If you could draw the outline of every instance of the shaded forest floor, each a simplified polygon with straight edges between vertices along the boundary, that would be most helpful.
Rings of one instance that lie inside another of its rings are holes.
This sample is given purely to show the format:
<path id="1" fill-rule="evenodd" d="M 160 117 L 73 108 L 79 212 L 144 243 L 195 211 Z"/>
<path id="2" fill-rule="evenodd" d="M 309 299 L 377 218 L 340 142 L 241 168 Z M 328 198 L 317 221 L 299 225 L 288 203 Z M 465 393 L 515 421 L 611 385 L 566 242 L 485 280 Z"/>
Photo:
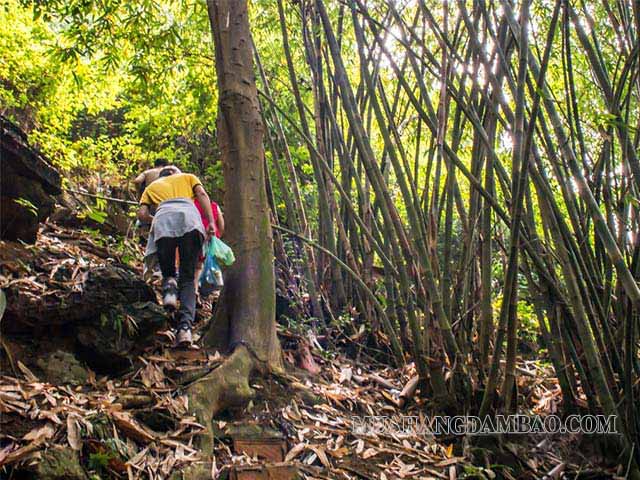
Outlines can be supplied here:
<path id="1" fill-rule="evenodd" d="M 181 470 L 203 458 L 196 439 L 202 428 L 190 414 L 185 388 L 222 363 L 224 352 L 174 349 L 168 320 L 140 281 L 139 246 L 121 241 L 103 242 L 77 229 L 49 223 L 43 227 L 35 247 L 0 241 L 0 287 L 7 293 L 9 306 L 3 324 L 0 388 L 0 474 L 3 478 L 95 479 L 118 478 L 182 478 Z M 328 348 L 310 350 L 318 375 L 297 367 L 309 364 L 307 340 L 281 325 L 279 331 L 287 367 L 285 374 L 252 381 L 256 396 L 243 411 L 230 411 L 213 421 L 216 435 L 212 478 L 294 478 L 294 471 L 303 478 L 387 478 L 540 478 L 553 471 L 551 478 L 581 472 L 581 478 L 614 477 L 600 467 L 606 463 L 575 437 L 521 437 L 504 442 L 502 452 L 483 463 L 483 449 L 471 448 L 467 438 L 408 434 L 353 432 L 352 416 L 409 415 L 423 418 L 430 413 L 428 391 L 402 397 L 403 389 L 414 376 L 414 368 L 389 369 L 344 339 L 329 339 Z M 520 363 L 520 389 L 530 413 L 556 413 L 561 401 L 559 388 L 549 366 L 524 361 Z M 199 310 L 196 339 L 211 316 L 210 304 Z M 129 286 L 129 300 L 115 295 L 123 283 Z M 132 294 L 146 301 L 130 302 Z"/>

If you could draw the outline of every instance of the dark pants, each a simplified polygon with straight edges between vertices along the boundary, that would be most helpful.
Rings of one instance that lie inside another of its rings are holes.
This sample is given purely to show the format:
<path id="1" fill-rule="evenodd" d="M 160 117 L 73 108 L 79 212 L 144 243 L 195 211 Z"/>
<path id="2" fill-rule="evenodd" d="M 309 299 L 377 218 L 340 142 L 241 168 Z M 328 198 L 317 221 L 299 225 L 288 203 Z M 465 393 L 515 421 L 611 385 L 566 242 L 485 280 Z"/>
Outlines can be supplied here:
<path id="1" fill-rule="evenodd" d="M 201 252 L 202 242 L 202 236 L 196 229 L 179 238 L 166 237 L 157 240 L 157 254 L 164 282 L 171 277 L 176 278 L 176 247 L 178 251 L 180 260 L 178 282 L 178 296 L 180 303 L 178 314 L 178 328 L 192 327 L 195 316 L 196 300 L 194 281 L 196 265 Z"/>

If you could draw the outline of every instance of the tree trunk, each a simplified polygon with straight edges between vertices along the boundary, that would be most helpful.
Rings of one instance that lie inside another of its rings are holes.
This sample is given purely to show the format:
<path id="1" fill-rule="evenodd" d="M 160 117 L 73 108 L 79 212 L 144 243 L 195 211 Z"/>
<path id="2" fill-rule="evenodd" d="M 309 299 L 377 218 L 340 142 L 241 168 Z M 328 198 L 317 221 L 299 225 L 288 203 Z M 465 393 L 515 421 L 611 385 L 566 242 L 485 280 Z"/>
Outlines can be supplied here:
<path id="1" fill-rule="evenodd" d="M 221 151 L 225 184 L 232 188 L 225 189 L 225 201 L 228 242 L 236 254 L 237 262 L 225 272 L 226 282 L 219 308 L 215 312 L 213 326 L 206 336 L 206 344 L 227 350 L 245 342 L 258 357 L 270 365 L 279 365 L 280 356 L 275 327 L 275 290 L 273 260 L 273 245 L 264 177 L 264 128 L 261 117 L 253 69 L 251 39 L 246 0 L 209 0 L 207 4 L 214 39 L 219 97 L 217 126 L 219 147 Z"/>
<path id="2" fill-rule="evenodd" d="M 281 369 L 281 352 L 276 335 L 275 314 L 275 282 L 273 260 L 273 244 L 264 176 L 264 127 L 261 117 L 253 69 L 251 38 L 246 0 L 207 0 L 207 6 L 214 41 L 219 101 L 217 122 L 219 147 L 221 151 L 225 184 L 225 201 L 228 242 L 236 254 L 236 263 L 225 272 L 225 286 L 211 326 L 205 337 L 205 346 L 232 353 L 225 363 L 190 389 L 191 405 L 206 430 L 203 434 L 201 448 L 206 455 L 211 453 L 212 443 L 211 420 L 219 412 L 229 407 L 241 406 L 252 397 L 253 392 L 248 383 L 249 374 L 256 371 L 263 373 Z M 191 472 L 190 478 L 201 478 L 200 472 Z"/>

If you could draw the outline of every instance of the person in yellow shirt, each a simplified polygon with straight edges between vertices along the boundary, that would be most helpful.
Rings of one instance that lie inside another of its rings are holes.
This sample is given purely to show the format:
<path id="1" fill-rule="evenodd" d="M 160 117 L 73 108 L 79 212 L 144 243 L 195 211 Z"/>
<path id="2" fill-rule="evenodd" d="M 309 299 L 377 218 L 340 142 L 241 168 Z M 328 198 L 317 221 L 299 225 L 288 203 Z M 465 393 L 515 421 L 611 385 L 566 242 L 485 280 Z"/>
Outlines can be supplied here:
<path id="1" fill-rule="evenodd" d="M 163 278 L 163 304 L 170 312 L 177 309 L 178 327 L 176 342 L 179 346 L 189 346 L 192 342 L 192 327 L 195 315 L 196 299 L 194 280 L 197 262 L 202 249 L 204 239 L 212 237 L 215 233 L 214 220 L 209 197 L 198 178 L 194 174 L 178 173 L 171 167 L 167 167 L 160 172 L 159 178 L 146 187 L 141 197 L 138 217 L 141 222 L 151 222 L 151 228 L 145 254 L 145 264 L 147 265 L 157 258 Z M 200 214 L 194 204 L 194 199 L 198 200 L 210 225 L 205 229 Z M 179 274 L 176 281 L 176 247 L 180 257 Z M 151 215 L 151 208 L 157 207 L 155 215 Z"/>
<path id="2" fill-rule="evenodd" d="M 178 167 L 169 164 L 168 160 L 160 158 L 162 159 L 156 159 L 154 163 L 154 167 L 144 171 L 137 176 L 133 181 L 137 191 L 138 197 L 140 197 L 146 188 L 149 185 L 159 178 L 159 175 L 162 170 L 166 168 L 174 168 L 180 174 Z M 141 242 L 145 242 L 147 239 L 150 227 L 150 223 L 146 223 L 139 220 L 136 223 Z M 150 211 L 151 216 L 155 211 L 152 207 Z"/>

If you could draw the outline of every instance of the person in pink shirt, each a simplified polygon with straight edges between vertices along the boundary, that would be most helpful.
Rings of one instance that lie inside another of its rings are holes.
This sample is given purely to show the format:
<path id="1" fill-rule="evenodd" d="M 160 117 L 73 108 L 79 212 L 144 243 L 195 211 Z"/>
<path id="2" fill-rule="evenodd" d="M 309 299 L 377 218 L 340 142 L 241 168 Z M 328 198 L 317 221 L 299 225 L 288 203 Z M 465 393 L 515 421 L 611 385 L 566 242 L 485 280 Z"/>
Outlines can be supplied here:
<path id="1" fill-rule="evenodd" d="M 211 208 L 213 213 L 214 223 L 214 233 L 217 238 L 221 238 L 224 232 L 224 219 L 222 211 L 216 202 L 211 201 Z M 199 279 L 203 269 L 204 263 L 204 256 L 200 256 L 198 263 L 196 267 L 195 283 L 197 303 L 200 304 L 199 287 Z M 197 199 L 194 202 L 196 207 L 200 213 L 203 224 L 206 232 L 209 225 L 209 223 L 203 210 Z"/>
<path id="2" fill-rule="evenodd" d="M 218 238 L 221 238 L 224 232 L 224 220 L 222 212 L 217 203 L 211 200 L 211 207 L 213 212 L 215 236 Z M 203 223 L 206 231 L 209 223 L 206 217 L 202 208 L 197 200 L 195 200 L 195 205 L 200 213 Z"/>

